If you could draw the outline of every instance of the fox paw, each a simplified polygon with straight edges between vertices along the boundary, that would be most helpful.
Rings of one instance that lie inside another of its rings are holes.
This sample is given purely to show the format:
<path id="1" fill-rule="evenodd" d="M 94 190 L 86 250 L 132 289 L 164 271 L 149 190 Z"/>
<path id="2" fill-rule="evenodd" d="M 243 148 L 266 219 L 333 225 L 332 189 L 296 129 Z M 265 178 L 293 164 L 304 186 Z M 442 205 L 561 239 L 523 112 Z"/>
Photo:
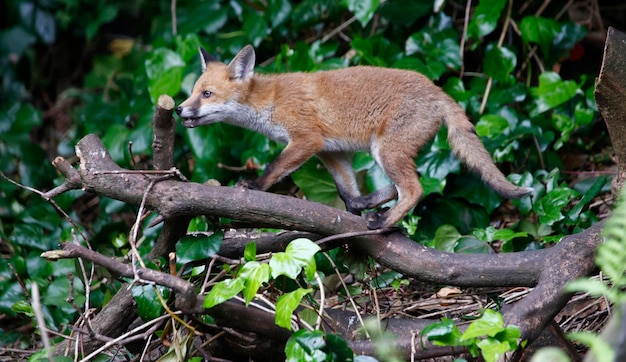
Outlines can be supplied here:
<path id="1" fill-rule="evenodd" d="M 385 224 L 386 222 L 386 218 L 382 212 L 371 212 L 367 213 L 363 216 L 367 223 L 367 227 L 371 230 L 380 229 L 386 226 Z"/>
<path id="2" fill-rule="evenodd" d="M 260 188 L 256 182 L 257 181 L 251 180 L 239 180 L 235 185 L 235 187 L 239 187 L 244 188 L 255 190 L 259 190 Z"/>

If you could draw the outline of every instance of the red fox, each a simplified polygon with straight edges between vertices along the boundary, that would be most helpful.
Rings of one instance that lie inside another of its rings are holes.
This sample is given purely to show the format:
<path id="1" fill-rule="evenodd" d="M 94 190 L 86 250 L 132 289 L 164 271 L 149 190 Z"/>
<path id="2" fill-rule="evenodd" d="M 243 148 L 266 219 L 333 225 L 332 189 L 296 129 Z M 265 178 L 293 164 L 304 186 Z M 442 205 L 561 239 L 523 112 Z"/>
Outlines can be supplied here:
<path id="1" fill-rule="evenodd" d="M 530 193 L 532 188 L 516 186 L 510 183 L 498 169 L 476 134 L 474 127 L 458 104 L 425 76 L 414 71 L 363 66 L 311 73 L 291 73 L 264 75 L 254 73 L 255 50 L 249 45 L 241 50 L 228 65 L 220 62 L 200 47 L 203 72 L 193 87 L 191 96 L 176 108 L 184 126 L 191 128 L 218 122 L 224 122 L 260 132 L 271 139 L 287 145 L 282 153 L 266 167 L 262 175 L 255 181 L 244 182 L 243 186 L 264 191 L 284 177 L 293 172 L 312 156 L 317 155 L 331 174 L 348 211 L 358 214 L 365 210 L 374 209 L 398 197 L 394 206 L 383 212 L 372 212 L 365 215 L 368 228 L 375 229 L 395 226 L 416 204 L 424 193 L 417 175 L 414 158 L 422 146 L 435 135 L 444 121 L 448 128 L 448 140 L 454 152 L 472 170 L 479 174 L 484 182 L 502 196 L 508 198 L 520 198 Z M 352 166 L 352 153 L 360 150 L 369 150 L 386 175 L 393 181 L 392 185 L 361 197 Z"/>

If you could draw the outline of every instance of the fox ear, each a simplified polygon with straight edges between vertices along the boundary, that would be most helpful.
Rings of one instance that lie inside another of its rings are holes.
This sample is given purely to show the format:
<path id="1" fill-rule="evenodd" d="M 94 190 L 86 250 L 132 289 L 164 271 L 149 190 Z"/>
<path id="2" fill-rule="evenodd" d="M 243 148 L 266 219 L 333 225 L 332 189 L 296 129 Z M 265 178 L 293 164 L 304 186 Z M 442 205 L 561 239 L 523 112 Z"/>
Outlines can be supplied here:
<path id="1" fill-rule="evenodd" d="M 254 72 L 255 58 L 255 53 L 253 48 L 251 45 L 247 45 L 235 56 L 228 66 L 229 73 L 232 80 L 244 81 L 249 79 L 253 76 Z"/>
<path id="2" fill-rule="evenodd" d="M 204 48 L 200 47 L 199 48 L 200 55 L 201 57 L 202 67 L 203 73 L 206 69 L 207 65 L 207 63 L 211 62 L 215 62 L 218 61 L 215 57 L 208 53 Z"/>

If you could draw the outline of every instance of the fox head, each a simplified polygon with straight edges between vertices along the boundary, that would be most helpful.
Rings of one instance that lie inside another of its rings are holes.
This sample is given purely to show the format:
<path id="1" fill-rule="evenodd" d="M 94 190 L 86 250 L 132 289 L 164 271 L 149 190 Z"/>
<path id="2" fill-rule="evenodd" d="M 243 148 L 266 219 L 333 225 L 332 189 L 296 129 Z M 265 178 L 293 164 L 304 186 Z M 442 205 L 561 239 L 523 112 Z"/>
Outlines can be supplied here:
<path id="1" fill-rule="evenodd" d="M 183 120 L 182 125 L 190 128 L 222 121 L 226 122 L 241 114 L 241 105 L 238 101 L 246 92 L 254 75 L 255 53 L 253 47 L 247 44 L 233 59 L 228 65 L 218 61 L 203 48 L 199 48 L 203 72 L 195 84 L 189 98 L 183 102 L 176 108 L 176 112 Z"/>

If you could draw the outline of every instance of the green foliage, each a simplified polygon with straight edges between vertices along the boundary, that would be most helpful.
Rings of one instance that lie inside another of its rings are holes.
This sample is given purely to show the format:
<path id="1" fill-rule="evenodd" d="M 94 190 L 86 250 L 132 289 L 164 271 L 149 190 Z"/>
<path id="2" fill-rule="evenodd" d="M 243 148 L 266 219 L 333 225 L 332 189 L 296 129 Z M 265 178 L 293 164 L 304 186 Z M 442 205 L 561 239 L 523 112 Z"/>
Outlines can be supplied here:
<path id="1" fill-rule="evenodd" d="M 474 14 L 468 26 L 468 35 L 473 38 L 478 39 L 490 34 L 496 29 L 499 20 L 502 14 L 507 2 L 506 0 L 480 0 Z"/>
<path id="2" fill-rule="evenodd" d="M 190 262 L 209 258 L 217 253 L 221 249 L 223 238 L 223 232 L 216 232 L 207 236 L 203 234 L 189 234 L 183 237 L 176 246 L 177 263 L 179 267 Z"/>
<path id="3" fill-rule="evenodd" d="M 525 42 L 537 44 L 541 50 L 545 59 L 547 68 L 551 67 L 559 58 L 565 54 L 586 34 L 586 30 L 582 26 L 568 22 L 559 22 L 553 19 L 533 16 L 528 16 L 523 18 L 520 24 L 520 29 L 522 38 Z"/>
<path id="4" fill-rule="evenodd" d="M 464 170 L 447 145 L 445 128 L 415 157 L 425 197 L 402 223 L 415 240 L 449 252 L 492 252 L 491 242 L 499 239 L 503 252 L 536 248 L 589 226 L 598 219 L 589 208 L 594 197 L 608 189 L 608 179 L 600 178 L 574 185 L 569 175 L 561 172 L 563 152 L 592 154 L 599 137 L 590 136 L 597 111 L 593 102 L 593 77 L 566 78 L 549 71 L 585 34 L 585 29 L 572 23 L 528 15 L 533 11 L 511 15 L 520 26 L 521 37 L 512 34 L 501 47 L 494 42 L 503 25 L 505 0 L 478 0 L 461 53 L 462 28 L 450 4 L 431 1 L 325 0 L 303 1 L 275 0 L 264 2 L 235 0 L 177 1 L 175 25 L 170 12 L 171 1 L 140 2 L 71 0 L 61 1 L 6 0 L 0 7 L 5 15 L 0 34 L 0 171 L 24 185 L 47 191 L 62 182 L 49 163 L 57 155 L 72 158 L 74 144 L 87 133 L 99 135 L 115 161 L 126 168 L 149 168 L 152 138 L 151 123 L 155 100 L 162 93 L 175 97 L 177 104 L 187 97 L 201 70 L 196 48 L 201 45 L 225 62 L 247 43 L 256 46 L 259 72 L 316 71 L 361 64 L 416 70 L 434 80 L 466 110 L 495 160 L 515 183 L 535 188 L 533 198 L 513 202 L 522 219 L 507 229 L 496 230 L 488 225 L 504 201 Z M 76 240 L 76 229 L 47 202 L 0 178 L 0 240 L 11 248 L 0 265 L 0 314 L 31 317 L 30 302 L 16 277 L 27 285 L 35 281 L 40 285 L 46 325 L 67 334 L 78 313 L 64 298 L 73 293 L 76 305 L 84 305 L 84 288 L 91 288 L 90 307 L 101 308 L 120 285 L 116 282 L 100 284 L 100 280 L 112 277 L 100 269 L 92 280 L 84 277 L 78 265 L 68 260 L 52 263 L 39 259 L 40 252 L 56 248 L 57 243 Z M 250 163 L 264 167 L 284 148 L 258 134 L 222 124 L 190 130 L 178 126 L 175 165 L 194 182 L 215 179 L 225 185 L 256 176 L 257 170 L 241 173 L 238 166 Z M 294 309 L 310 288 L 295 286 L 294 280 L 310 282 L 316 267 L 313 247 L 295 244 L 268 263 L 257 262 L 253 244 L 246 249 L 245 264 L 226 281 L 214 286 L 206 302 L 212 306 L 241 292 L 247 304 L 262 287 L 278 279 L 290 279 L 281 303 L 280 322 L 287 327 Z M 79 189 L 54 198 L 58 205 L 77 221 L 94 249 L 108 256 L 122 256 L 128 252 L 129 221 L 138 210 L 106 197 L 93 200 Z M 292 175 L 292 180 L 308 199 L 342 207 L 331 179 L 314 159 Z M 222 244 L 221 233 L 208 237 L 197 234 L 183 238 L 177 247 L 178 266 L 213 256 Z M 359 152 L 353 161 L 364 191 L 370 192 L 390 182 L 370 156 Z M 143 318 L 154 318 L 163 308 L 149 287 L 133 288 Z M 343 355 L 341 344 L 326 334 L 324 347 L 303 347 L 308 355 Z M 145 220 L 140 252 L 144 254 L 150 249 L 161 228 L 148 228 Z M 401 285 L 402 277 L 391 272 L 375 280 L 380 285 Z M 193 220 L 190 231 L 212 230 L 206 218 Z M 526 62 L 530 46 L 538 46 L 541 64 Z M 24 336 L 0 332 L 0 343 L 11 343 Z M 186 276 L 194 277 L 202 268 L 193 268 Z M 71 285 L 67 275 L 75 275 Z M 120 24 L 133 24 L 132 30 Z"/>
<path id="5" fill-rule="evenodd" d="M 520 330 L 515 326 L 509 325 L 505 327 L 502 315 L 498 312 L 489 309 L 485 309 L 479 318 L 470 323 L 465 332 L 461 333 L 453 321 L 444 318 L 441 322 L 434 323 L 424 328 L 421 332 L 422 338 L 425 337 L 435 345 L 440 346 L 466 346 L 475 358 L 480 354 L 485 361 L 490 362 L 496 361 L 506 353 L 510 351 L 514 351 L 526 343 L 520 341 Z"/>
<path id="6" fill-rule="evenodd" d="M 250 303 L 262 285 L 283 276 L 295 280 L 304 271 L 305 280 L 309 281 L 313 279 L 316 272 L 316 264 L 314 256 L 320 249 L 318 245 L 308 239 L 300 238 L 290 242 L 284 252 L 274 253 L 268 263 L 260 263 L 254 260 L 252 247 L 247 247 L 247 262 L 242 266 L 234 279 L 226 279 L 215 284 L 205 298 L 204 303 L 204 308 L 211 308 L 232 298 L 242 291 L 246 305 Z M 300 303 L 303 297 L 312 292 L 311 288 L 299 288 L 283 294 L 276 300 L 276 324 L 287 329 L 291 329 L 291 320 L 293 313 Z"/>
<path id="7" fill-rule="evenodd" d="M 491 245 L 494 241 L 501 241 L 501 245 L 502 251 L 514 251 L 513 243 L 520 240 L 524 240 L 528 237 L 528 232 L 516 232 L 511 229 L 496 229 L 491 226 L 484 229 L 475 229 L 472 235 L 461 235 L 457 229 L 453 225 L 444 224 L 438 228 L 432 241 L 427 245 L 438 250 L 446 252 L 469 253 L 493 253 Z"/>
<path id="8" fill-rule="evenodd" d="M 338 362 L 361 361 L 358 357 L 356 359 L 344 339 L 336 335 L 319 331 L 315 331 L 297 330 L 289 339 L 286 344 L 285 349 L 288 361 L 298 362 L 303 361 L 317 361 L 321 362 L 328 361 Z"/>

